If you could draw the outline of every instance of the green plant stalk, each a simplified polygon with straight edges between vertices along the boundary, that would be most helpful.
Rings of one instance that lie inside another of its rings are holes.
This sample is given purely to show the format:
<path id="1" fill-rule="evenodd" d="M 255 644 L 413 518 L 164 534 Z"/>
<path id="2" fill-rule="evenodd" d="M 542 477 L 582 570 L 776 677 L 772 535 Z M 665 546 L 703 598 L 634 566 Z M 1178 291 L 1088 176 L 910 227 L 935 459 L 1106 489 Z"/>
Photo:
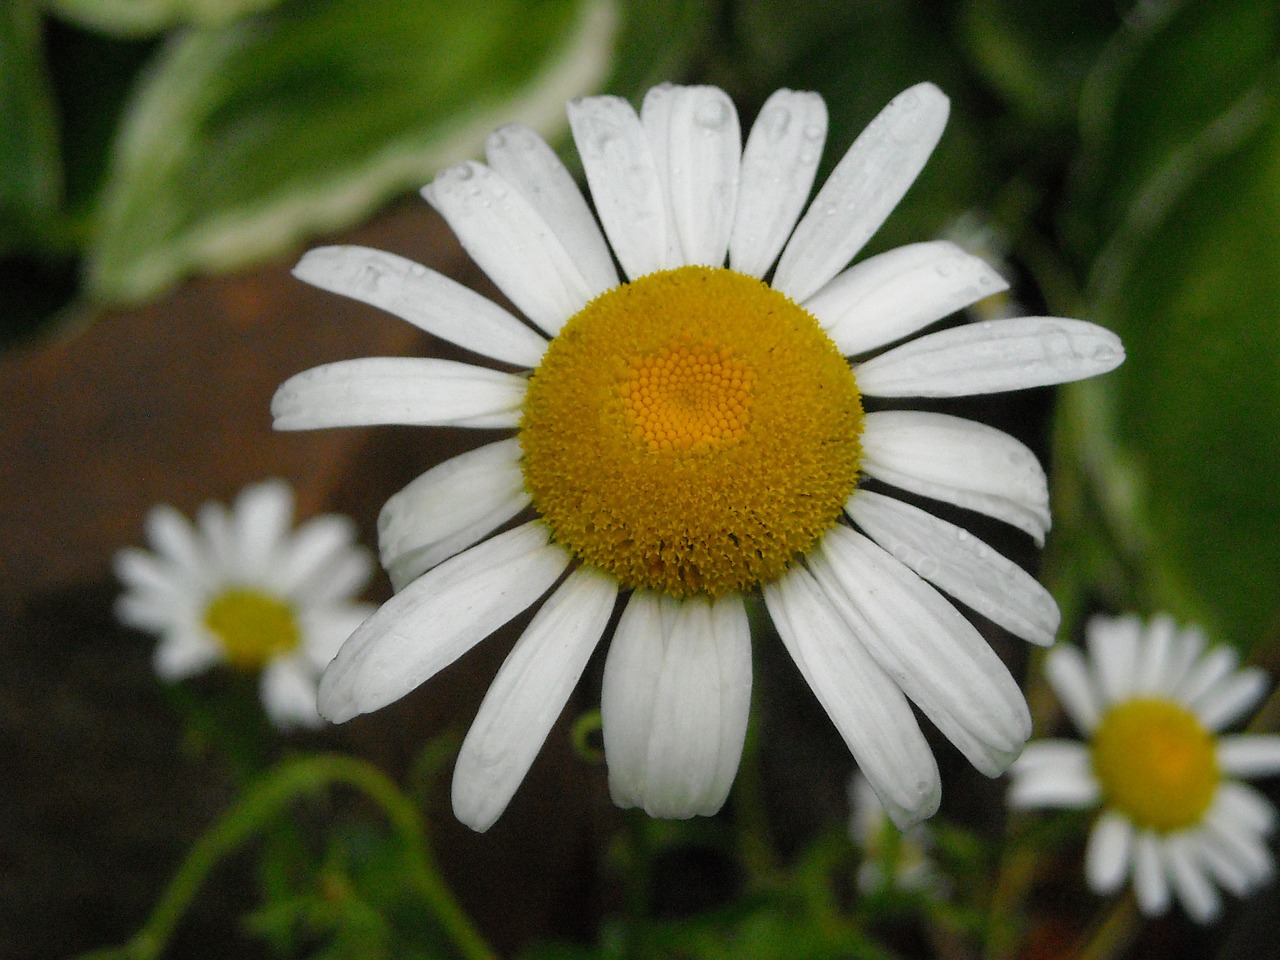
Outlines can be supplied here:
<path id="1" fill-rule="evenodd" d="M 216 864 L 274 819 L 293 801 L 321 791 L 334 784 L 346 784 L 377 803 L 404 844 L 414 889 L 421 897 L 466 960 L 496 960 L 496 956 L 444 882 L 430 852 L 417 810 L 388 777 L 368 764 L 346 755 L 326 754 L 285 761 L 247 790 L 239 802 L 196 842 L 141 930 L 125 945 L 84 955 L 81 960 L 108 960 L 114 958 L 149 960 L 160 957 L 196 893 Z"/>

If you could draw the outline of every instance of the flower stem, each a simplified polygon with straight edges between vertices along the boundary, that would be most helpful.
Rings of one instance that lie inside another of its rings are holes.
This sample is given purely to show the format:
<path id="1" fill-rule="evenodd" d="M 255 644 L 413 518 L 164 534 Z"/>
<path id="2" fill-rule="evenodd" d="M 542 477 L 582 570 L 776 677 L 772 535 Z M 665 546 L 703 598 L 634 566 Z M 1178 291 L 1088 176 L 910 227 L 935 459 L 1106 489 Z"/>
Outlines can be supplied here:
<path id="1" fill-rule="evenodd" d="M 426 841 L 425 832 L 416 808 L 385 775 L 370 765 L 349 756 L 328 754 L 285 761 L 245 791 L 240 801 L 194 844 L 142 929 L 125 945 L 84 955 L 81 960 L 153 960 L 160 957 L 196 893 L 216 864 L 283 812 L 290 803 L 336 784 L 346 784 L 378 804 L 402 841 L 413 889 L 421 896 L 456 947 L 467 960 L 495 960 L 495 955 L 442 879 Z"/>
<path id="2" fill-rule="evenodd" d="M 1089 936 L 1087 942 L 1075 953 L 1079 960 L 1113 960 L 1121 955 L 1132 943 L 1139 931 L 1140 919 L 1132 896 L 1127 895 L 1110 910 L 1104 919 Z"/>

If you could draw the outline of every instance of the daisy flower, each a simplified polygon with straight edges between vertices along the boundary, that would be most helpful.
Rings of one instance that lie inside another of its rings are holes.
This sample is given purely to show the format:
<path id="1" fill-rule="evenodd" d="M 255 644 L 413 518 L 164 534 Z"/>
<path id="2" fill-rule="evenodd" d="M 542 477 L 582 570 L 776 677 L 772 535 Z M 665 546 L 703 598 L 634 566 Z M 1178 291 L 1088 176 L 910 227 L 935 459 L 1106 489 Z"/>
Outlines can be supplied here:
<path id="1" fill-rule="evenodd" d="M 1090 741 L 1045 740 L 1032 743 L 1012 767 L 1011 806 L 1020 807 L 1104 808 L 1087 844 L 1085 869 L 1089 887 L 1099 894 L 1114 894 L 1131 876 L 1140 909 L 1149 916 L 1165 913 L 1175 895 L 1192 918 L 1204 924 L 1221 912 L 1220 886 L 1240 897 L 1259 886 L 1274 870 L 1265 839 L 1275 826 L 1276 810 L 1264 796 L 1236 778 L 1280 773 L 1280 735 L 1221 735 L 1221 731 L 1255 707 L 1266 689 L 1266 674 L 1255 668 L 1238 670 L 1235 651 L 1221 646 L 1206 651 L 1203 634 L 1195 628 L 1178 629 L 1171 619 L 1161 615 L 1145 625 L 1135 617 L 1093 619 L 1085 632 L 1091 661 L 1073 646 L 1053 648 L 1046 661 L 1047 676 L 1072 720 Z"/>
<path id="2" fill-rule="evenodd" d="M 355 542 L 355 528 L 349 518 L 333 515 L 316 516 L 292 530 L 293 492 L 283 480 L 271 480 L 244 488 L 231 509 L 209 502 L 200 509 L 195 525 L 171 506 L 161 504 L 150 509 L 144 525 L 153 552 L 131 547 L 117 553 L 114 567 L 126 587 L 115 608 L 122 623 L 160 636 L 152 662 L 162 680 L 174 683 L 222 662 L 240 670 L 261 672 L 261 699 L 271 721 L 281 729 L 321 725 L 316 705 L 319 676 L 342 644 L 375 607 L 353 601 L 367 583 L 372 570 L 372 556 Z"/>
<path id="3" fill-rule="evenodd" d="M 486 164 L 469 161 L 444 172 L 422 191 L 474 259 L 529 323 L 433 271 L 380 251 L 350 247 L 313 250 L 295 268 L 301 280 L 379 307 L 510 370 L 440 359 L 376 358 L 340 362 L 299 373 L 279 388 L 272 405 L 277 429 L 396 423 L 517 431 L 430 470 L 388 501 L 380 517 L 381 557 L 399 591 L 342 649 L 321 683 L 320 712 L 338 722 L 397 700 L 549 593 L 496 677 L 462 746 L 453 777 L 454 812 L 474 829 L 487 829 L 509 801 L 626 594 L 605 661 L 601 708 L 610 791 L 616 803 L 666 818 L 715 813 L 735 777 L 746 728 L 752 667 L 745 595 L 761 590 L 783 640 L 893 817 L 904 824 L 932 813 L 939 799 L 938 773 L 908 697 L 986 774 L 1002 772 L 1030 735 L 1026 704 L 1004 665 L 965 618 L 926 581 L 1031 641 L 1050 643 L 1058 620 L 1053 600 L 1023 571 L 956 526 L 860 482 L 869 478 L 1001 518 L 1041 540 L 1049 524 L 1045 475 L 1027 447 L 990 427 L 937 413 L 863 409 L 862 398 L 945 397 L 1025 388 L 1089 376 L 1117 366 L 1124 354 L 1114 335 L 1076 319 L 1024 318 L 957 327 L 887 348 L 1003 285 L 987 265 L 945 241 L 905 246 L 844 269 L 908 189 L 940 137 L 950 103 L 931 83 L 901 93 L 860 135 L 801 217 L 825 140 L 827 111 L 819 95 L 781 89 L 766 102 L 743 146 L 735 106 L 719 88 L 662 85 L 647 92 L 640 112 L 613 95 L 572 100 L 567 111 L 595 214 L 554 152 L 529 129 L 506 126 L 488 139 Z M 526 510 L 533 519 L 501 529 Z"/>

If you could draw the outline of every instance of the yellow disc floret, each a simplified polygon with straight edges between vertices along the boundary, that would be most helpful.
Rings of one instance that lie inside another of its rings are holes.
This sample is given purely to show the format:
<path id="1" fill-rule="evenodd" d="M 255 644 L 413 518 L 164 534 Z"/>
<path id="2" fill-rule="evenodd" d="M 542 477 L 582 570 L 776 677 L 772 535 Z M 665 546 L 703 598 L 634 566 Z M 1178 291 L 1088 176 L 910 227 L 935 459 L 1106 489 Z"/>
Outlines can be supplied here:
<path id="1" fill-rule="evenodd" d="M 272 659 L 293 650 L 300 642 L 300 632 L 293 609 L 290 605 L 266 593 L 250 588 L 233 587 L 222 592 L 207 607 L 204 614 L 204 624 L 215 636 L 223 649 L 229 664 L 237 669 L 250 670 L 259 669 Z"/>
<path id="2" fill-rule="evenodd" d="M 1125 701 L 1111 708 L 1103 717 L 1091 743 L 1092 765 L 1106 801 L 1142 828 L 1164 833 L 1198 824 L 1211 803 L 1219 778 L 1214 738 L 1191 711 L 1177 703 L 1157 698 L 1142 698 Z"/>
<path id="3" fill-rule="evenodd" d="M 550 346 L 531 378 L 520 425 L 525 486 L 555 538 L 583 561 L 613 574 L 625 587 L 646 587 L 679 597 L 695 593 L 717 595 L 774 580 L 835 523 L 857 482 L 863 417 L 859 392 L 847 361 L 809 313 L 759 280 L 723 268 L 687 267 L 647 275 L 602 294 L 571 319 Z"/>

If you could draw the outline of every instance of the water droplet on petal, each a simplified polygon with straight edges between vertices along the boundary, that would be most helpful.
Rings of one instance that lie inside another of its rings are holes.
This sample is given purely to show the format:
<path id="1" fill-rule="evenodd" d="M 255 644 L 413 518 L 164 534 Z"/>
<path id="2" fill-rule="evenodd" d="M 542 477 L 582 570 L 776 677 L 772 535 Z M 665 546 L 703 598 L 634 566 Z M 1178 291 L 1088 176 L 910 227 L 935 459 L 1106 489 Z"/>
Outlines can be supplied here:
<path id="1" fill-rule="evenodd" d="M 763 124 L 763 131 L 768 141 L 776 143 L 782 140 L 785 136 L 792 120 L 792 112 L 784 107 L 776 107 L 763 114 L 757 119 L 757 124 Z"/>
<path id="2" fill-rule="evenodd" d="M 383 267 L 379 264 L 367 261 L 360 269 L 355 279 L 355 285 L 363 294 L 368 295 L 376 294 L 381 286 L 386 275 Z"/>
<path id="3" fill-rule="evenodd" d="M 1041 326 L 1037 334 L 1045 361 L 1055 370 L 1066 371 L 1072 367 L 1076 358 L 1074 347 L 1068 334 L 1060 325 L 1051 323 Z"/>
<path id="4" fill-rule="evenodd" d="M 724 127 L 729 117 L 729 107 L 718 97 L 704 100 L 698 107 L 695 113 L 695 121 L 700 125 L 711 130 L 718 130 Z"/>

